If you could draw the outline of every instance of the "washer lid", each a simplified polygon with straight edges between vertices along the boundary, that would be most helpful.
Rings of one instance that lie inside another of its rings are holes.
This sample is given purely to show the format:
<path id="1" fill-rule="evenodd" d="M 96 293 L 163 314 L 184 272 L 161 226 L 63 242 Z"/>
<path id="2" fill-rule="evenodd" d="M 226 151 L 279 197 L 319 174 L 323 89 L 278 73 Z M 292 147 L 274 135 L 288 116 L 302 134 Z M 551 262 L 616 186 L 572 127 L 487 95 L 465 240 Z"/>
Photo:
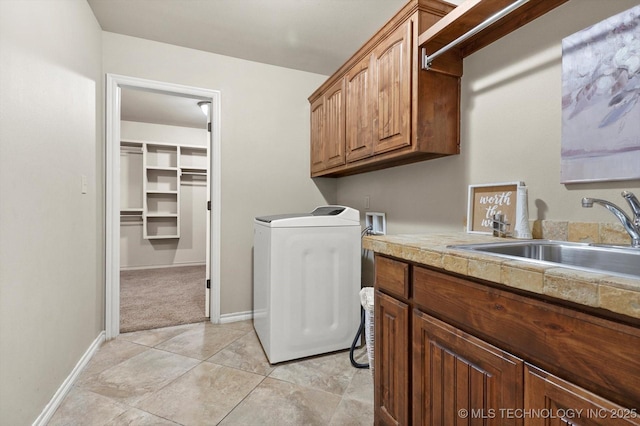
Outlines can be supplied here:
<path id="1" fill-rule="evenodd" d="M 286 214 L 258 217 L 255 218 L 255 222 L 264 226 L 275 227 L 311 227 L 334 226 L 360 226 L 360 220 L 358 211 L 349 207 L 332 205 L 318 207 L 309 213 L 302 213 Z"/>

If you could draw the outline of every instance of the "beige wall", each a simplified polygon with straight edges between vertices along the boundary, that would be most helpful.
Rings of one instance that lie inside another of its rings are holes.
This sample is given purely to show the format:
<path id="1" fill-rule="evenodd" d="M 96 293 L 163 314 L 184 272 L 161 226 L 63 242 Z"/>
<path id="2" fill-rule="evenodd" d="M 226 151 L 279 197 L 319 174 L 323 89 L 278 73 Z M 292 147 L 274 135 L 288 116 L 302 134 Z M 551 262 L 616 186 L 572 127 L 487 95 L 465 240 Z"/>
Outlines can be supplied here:
<path id="1" fill-rule="evenodd" d="M 335 180 L 313 182 L 309 177 L 309 108 L 307 98 L 327 77 L 323 76 L 262 64 L 111 33 L 103 32 L 103 68 L 106 72 L 221 91 L 222 232 L 221 249 L 221 314 L 251 311 L 252 307 L 252 264 L 253 220 L 256 216 L 281 213 L 311 211 L 315 206 L 335 200 Z"/>
<path id="2" fill-rule="evenodd" d="M 120 232 L 120 269 L 160 266 L 196 264 L 204 264 L 206 255 L 206 203 L 207 199 L 206 182 L 203 178 L 191 180 L 187 177 L 182 180 L 180 191 L 180 217 L 181 227 L 179 239 L 148 240 L 143 238 L 142 222 L 121 221 Z M 121 121 L 121 139 L 126 140 L 172 143 L 178 145 L 206 146 L 208 132 L 204 129 L 199 129 L 137 122 Z M 121 204 L 125 200 L 137 201 L 135 207 L 142 207 L 142 154 L 130 154 L 121 155 Z M 124 168 L 124 161 L 129 161 L 130 168 Z M 132 176 L 128 176 L 126 172 L 135 170 Z M 133 189 L 136 194 L 129 194 L 129 188 Z M 206 123 L 206 117 L 202 115 L 203 123 Z"/>
<path id="3" fill-rule="evenodd" d="M 370 196 L 371 210 L 386 212 L 390 234 L 445 230 L 463 230 L 466 216 L 468 184 L 474 184 L 523 180 L 529 186 L 529 212 L 531 218 L 577 221 L 616 222 L 615 218 L 603 208 L 581 209 L 580 201 L 583 196 L 594 196 L 608 199 L 627 207 L 619 193 L 625 188 L 640 194 L 640 181 L 561 185 L 560 179 L 561 103 L 561 42 L 562 38 L 637 4 L 637 0 L 575 0 L 566 4 L 465 59 L 462 86 L 461 155 L 338 179 L 338 202 L 364 211 L 364 196 Z"/>
<path id="4" fill-rule="evenodd" d="M 0 4 L 0 210 L 0 425 L 29 425 L 37 418 L 81 357 L 104 328 L 103 171 L 101 31 L 86 1 L 2 0 Z M 81 175 L 87 176 L 87 194 L 81 194 Z"/>

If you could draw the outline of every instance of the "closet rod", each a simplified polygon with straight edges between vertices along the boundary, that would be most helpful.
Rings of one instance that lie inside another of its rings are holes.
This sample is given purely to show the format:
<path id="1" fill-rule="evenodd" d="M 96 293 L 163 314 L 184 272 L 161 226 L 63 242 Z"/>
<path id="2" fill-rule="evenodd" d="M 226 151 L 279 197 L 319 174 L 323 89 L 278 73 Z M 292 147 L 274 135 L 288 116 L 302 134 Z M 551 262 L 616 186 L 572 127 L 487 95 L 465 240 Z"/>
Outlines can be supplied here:
<path id="1" fill-rule="evenodd" d="M 427 55 L 426 48 L 421 48 L 422 66 L 422 70 L 428 70 L 431 68 L 431 64 L 434 59 L 443 54 L 452 48 L 480 32 L 528 2 L 530 0 L 517 0 L 517 1 L 506 7 L 493 15 L 464 34 L 443 47 L 431 55 Z"/>

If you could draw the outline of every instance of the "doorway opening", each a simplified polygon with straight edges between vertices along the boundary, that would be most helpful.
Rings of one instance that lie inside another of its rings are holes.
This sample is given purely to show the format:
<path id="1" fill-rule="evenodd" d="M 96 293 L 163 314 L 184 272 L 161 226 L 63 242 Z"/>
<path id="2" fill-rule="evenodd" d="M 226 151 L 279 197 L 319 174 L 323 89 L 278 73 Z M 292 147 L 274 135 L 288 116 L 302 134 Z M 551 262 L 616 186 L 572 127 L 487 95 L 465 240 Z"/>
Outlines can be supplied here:
<path id="1" fill-rule="evenodd" d="M 107 338 L 112 338 L 123 332 L 161 327 L 205 320 L 219 322 L 220 161 L 219 126 L 219 92 L 210 90 L 108 74 L 107 79 L 107 135 L 106 140 L 107 174 L 107 237 L 105 325 Z M 201 109 L 203 103 L 209 107 Z"/>

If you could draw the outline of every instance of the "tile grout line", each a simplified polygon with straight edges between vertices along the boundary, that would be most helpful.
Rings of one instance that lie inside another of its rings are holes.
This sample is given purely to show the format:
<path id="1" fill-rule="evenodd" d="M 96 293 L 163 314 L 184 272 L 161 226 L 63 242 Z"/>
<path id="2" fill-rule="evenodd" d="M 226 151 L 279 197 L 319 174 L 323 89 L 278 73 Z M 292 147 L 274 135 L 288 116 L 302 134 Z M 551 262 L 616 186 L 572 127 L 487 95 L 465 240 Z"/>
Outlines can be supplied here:
<path id="1" fill-rule="evenodd" d="M 236 404 L 229 410 L 217 424 L 218 425 L 224 421 L 229 415 L 247 399 L 261 384 L 265 381 L 268 376 L 263 376 L 262 380 Z"/>

